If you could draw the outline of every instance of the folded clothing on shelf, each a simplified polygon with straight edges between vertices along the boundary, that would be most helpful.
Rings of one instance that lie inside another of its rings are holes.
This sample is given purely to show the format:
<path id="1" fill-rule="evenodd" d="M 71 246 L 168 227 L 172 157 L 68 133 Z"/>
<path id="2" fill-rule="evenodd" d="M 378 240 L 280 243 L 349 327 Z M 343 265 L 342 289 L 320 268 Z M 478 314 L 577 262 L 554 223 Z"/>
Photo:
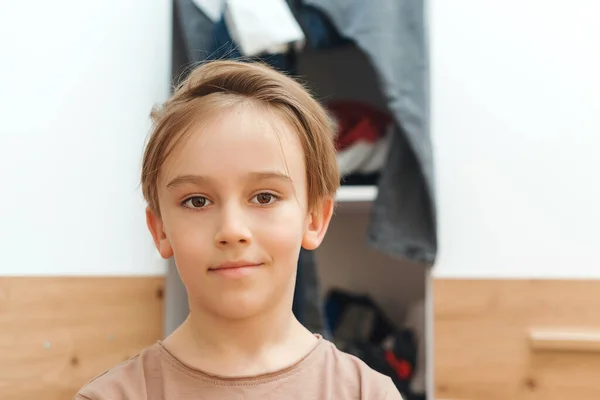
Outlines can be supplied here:
<path id="1" fill-rule="evenodd" d="M 380 111 L 365 103 L 354 101 L 335 101 L 327 104 L 326 106 L 337 126 L 337 134 L 335 139 L 338 164 L 342 178 L 360 175 L 369 176 L 378 173 L 383 167 L 386 161 L 394 126 L 392 117 L 387 113 Z"/>

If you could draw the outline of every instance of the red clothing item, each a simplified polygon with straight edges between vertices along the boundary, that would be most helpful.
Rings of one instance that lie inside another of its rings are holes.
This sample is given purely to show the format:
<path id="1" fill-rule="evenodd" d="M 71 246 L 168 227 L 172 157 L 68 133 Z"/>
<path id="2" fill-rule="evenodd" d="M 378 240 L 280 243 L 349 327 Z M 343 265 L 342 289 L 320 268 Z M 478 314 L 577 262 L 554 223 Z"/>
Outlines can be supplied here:
<path id="1" fill-rule="evenodd" d="M 378 110 L 364 103 L 349 101 L 336 101 L 328 104 L 327 109 L 334 115 L 338 125 L 338 132 L 336 138 L 336 150 L 341 151 L 351 146 L 357 142 L 366 142 L 373 143 L 385 136 L 386 129 L 392 121 L 392 117 L 388 114 Z"/>

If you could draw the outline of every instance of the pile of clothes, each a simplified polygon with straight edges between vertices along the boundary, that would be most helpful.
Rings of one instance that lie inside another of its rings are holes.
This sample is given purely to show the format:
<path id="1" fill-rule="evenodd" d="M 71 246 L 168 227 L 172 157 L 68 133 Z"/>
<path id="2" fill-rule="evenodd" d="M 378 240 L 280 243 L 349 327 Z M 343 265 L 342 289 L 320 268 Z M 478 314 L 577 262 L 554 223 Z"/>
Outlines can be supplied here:
<path id="1" fill-rule="evenodd" d="M 418 338 L 414 329 L 407 327 L 398 328 L 392 324 L 379 307 L 367 296 L 353 294 L 340 290 L 331 290 L 328 295 L 325 302 L 325 318 L 328 332 L 338 348 L 361 359 L 368 365 L 375 370 L 390 377 L 398 389 L 406 400 L 425 400 L 425 388 L 416 388 L 412 381 L 416 378 L 417 368 L 422 369 L 423 365 L 417 365 L 421 359 L 418 353 Z"/>
<path id="2" fill-rule="evenodd" d="M 379 175 L 385 164 L 394 128 L 393 118 L 387 113 L 376 109 L 365 103 L 354 101 L 336 101 L 325 104 L 337 126 L 336 144 L 338 164 L 343 185 L 376 185 Z"/>

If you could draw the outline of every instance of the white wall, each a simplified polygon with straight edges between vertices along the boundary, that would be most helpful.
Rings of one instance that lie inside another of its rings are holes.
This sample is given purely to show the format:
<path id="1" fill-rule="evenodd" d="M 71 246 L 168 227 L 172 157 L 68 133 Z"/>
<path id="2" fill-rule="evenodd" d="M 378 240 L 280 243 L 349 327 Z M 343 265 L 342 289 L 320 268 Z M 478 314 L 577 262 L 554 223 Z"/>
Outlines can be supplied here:
<path id="1" fill-rule="evenodd" d="M 156 256 L 144 223 L 144 204 L 137 186 L 143 145 L 149 126 L 148 116 L 151 106 L 168 95 L 170 76 L 171 11 L 169 0 L 147 2 L 143 0 L 86 2 L 72 0 L 22 1 L 3 2 L 0 19 L 0 168 L 2 179 L 0 202 L 0 275 L 151 275 L 164 273 L 165 263 Z"/>
<path id="2" fill-rule="evenodd" d="M 440 258 L 433 275 L 451 277 L 600 277 L 600 22 L 600 3 L 588 0 L 562 1 L 533 0 L 485 1 L 471 0 L 451 1 L 432 0 L 430 4 L 432 83 L 432 125 L 436 155 L 440 219 Z"/>

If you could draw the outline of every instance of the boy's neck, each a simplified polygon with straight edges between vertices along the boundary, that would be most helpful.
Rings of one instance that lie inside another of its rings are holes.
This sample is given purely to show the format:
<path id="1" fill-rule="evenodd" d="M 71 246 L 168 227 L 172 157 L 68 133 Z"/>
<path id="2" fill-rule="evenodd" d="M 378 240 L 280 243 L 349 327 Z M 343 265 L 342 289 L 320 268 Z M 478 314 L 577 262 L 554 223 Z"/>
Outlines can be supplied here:
<path id="1" fill-rule="evenodd" d="M 190 305 L 190 314 L 184 323 L 164 342 L 168 349 L 183 362 L 191 366 L 215 375 L 226 376 L 247 376 L 263 374 L 287 367 L 307 354 L 316 344 L 317 338 L 298 322 L 289 308 L 277 307 L 255 316 L 241 320 L 232 320 L 221 318 Z"/>
<path id="2" fill-rule="evenodd" d="M 203 348 L 207 347 L 220 353 L 235 352 L 239 354 L 246 354 L 251 355 L 259 351 L 264 347 L 286 342 L 296 333 L 297 321 L 289 308 L 275 307 L 252 317 L 238 320 L 234 320 L 223 318 L 204 312 L 200 309 L 194 310 L 192 305 L 186 322 L 189 333 L 198 347 Z"/>

